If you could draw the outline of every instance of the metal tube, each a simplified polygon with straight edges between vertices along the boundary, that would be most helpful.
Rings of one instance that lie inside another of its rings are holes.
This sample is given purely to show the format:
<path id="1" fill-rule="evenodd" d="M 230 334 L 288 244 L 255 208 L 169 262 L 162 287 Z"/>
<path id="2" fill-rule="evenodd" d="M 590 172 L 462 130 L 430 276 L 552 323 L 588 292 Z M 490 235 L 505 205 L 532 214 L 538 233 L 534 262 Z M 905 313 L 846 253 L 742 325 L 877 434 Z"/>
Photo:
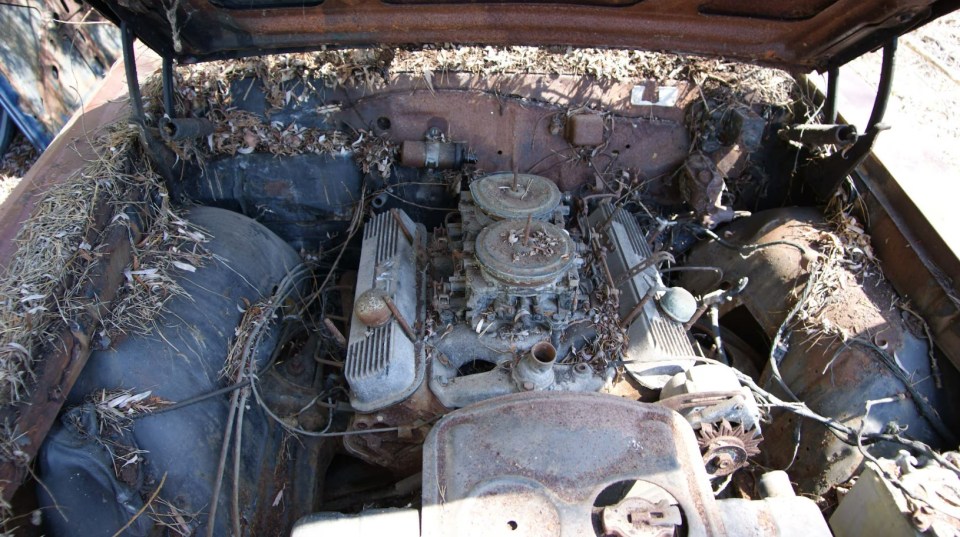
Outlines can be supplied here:
<path id="1" fill-rule="evenodd" d="M 896 51 L 898 44 L 897 38 L 893 37 L 883 48 L 883 53 L 880 77 L 878 85 L 878 89 L 871 115 L 867 125 L 868 131 L 882 121 L 888 102 L 892 87 L 894 72 Z"/>
<path id="2" fill-rule="evenodd" d="M 141 125 L 145 125 L 145 116 L 138 77 L 133 41 L 135 37 L 125 21 L 121 25 L 122 49 L 124 64 L 129 96 L 131 103 L 134 120 Z"/>
<path id="3" fill-rule="evenodd" d="M 538 373 L 544 373 L 551 370 L 555 362 L 557 354 L 556 348 L 549 342 L 545 341 L 535 343 L 528 354 L 524 356 L 525 365 Z"/>
<path id="4" fill-rule="evenodd" d="M 845 145 L 855 142 L 858 137 L 857 128 L 852 125 L 837 125 L 833 124 L 815 125 L 791 125 L 778 130 L 778 136 L 782 139 L 797 142 L 806 145 Z"/>
<path id="5" fill-rule="evenodd" d="M 513 369 L 512 374 L 513 380 L 520 389 L 524 391 L 541 390 L 546 389 L 554 383 L 556 378 L 553 369 L 557 355 L 556 347 L 550 342 L 545 340 L 537 343 L 527 353 L 523 355 Z"/>
<path id="6" fill-rule="evenodd" d="M 166 117 L 160 120 L 160 132 L 164 140 L 171 141 L 176 141 L 206 137 L 214 132 L 214 124 L 206 119 L 186 118 L 173 119 Z"/>
<path id="7" fill-rule="evenodd" d="M 827 91 L 824 111 L 825 123 L 830 124 L 835 124 L 837 119 L 837 106 L 838 90 L 839 68 L 837 65 L 829 68 L 828 72 Z"/>
<path id="8" fill-rule="evenodd" d="M 167 117 L 172 118 L 176 117 L 174 106 L 173 87 L 173 63 L 172 58 L 167 56 L 163 58 L 162 65 L 162 92 L 164 108 L 164 112 Z"/>

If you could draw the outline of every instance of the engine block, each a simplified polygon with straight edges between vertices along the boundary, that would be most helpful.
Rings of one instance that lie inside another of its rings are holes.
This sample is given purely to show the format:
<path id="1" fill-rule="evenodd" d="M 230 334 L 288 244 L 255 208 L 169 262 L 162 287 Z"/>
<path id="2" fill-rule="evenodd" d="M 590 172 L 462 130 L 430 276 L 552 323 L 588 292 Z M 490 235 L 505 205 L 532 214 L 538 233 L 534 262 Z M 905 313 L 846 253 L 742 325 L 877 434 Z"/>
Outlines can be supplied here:
<path id="1" fill-rule="evenodd" d="M 556 186 L 547 178 L 523 174 L 501 173 L 482 177 L 461 194 L 458 210 L 430 234 L 397 209 L 377 215 L 365 227 L 345 370 L 356 414 L 352 425 L 357 429 L 403 425 L 501 396 L 527 392 L 597 392 L 612 387 L 620 366 L 645 388 L 662 391 L 663 405 L 680 411 L 702 435 L 736 439 L 736 447 L 713 441 L 707 466 L 711 476 L 735 470 L 754 452 L 759 433 L 756 406 L 731 374 L 729 382 L 714 381 L 719 373 L 704 366 L 694 367 L 698 356 L 684 325 L 698 308 L 695 298 L 683 289 L 665 287 L 657 264 L 663 254 L 652 253 L 636 220 L 624 210 L 601 205 L 571 235 L 564 226 L 569 210 Z M 348 451 L 383 466 L 414 468 L 418 463 L 409 447 L 423 438 L 380 438 L 375 435 L 356 435 L 344 440 Z M 613 314 L 629 340 L 621 355 L 586 361 L 578 351 L 603 337 L 595 326 L 604 301 L 614 295 L 619 306 Z"/>

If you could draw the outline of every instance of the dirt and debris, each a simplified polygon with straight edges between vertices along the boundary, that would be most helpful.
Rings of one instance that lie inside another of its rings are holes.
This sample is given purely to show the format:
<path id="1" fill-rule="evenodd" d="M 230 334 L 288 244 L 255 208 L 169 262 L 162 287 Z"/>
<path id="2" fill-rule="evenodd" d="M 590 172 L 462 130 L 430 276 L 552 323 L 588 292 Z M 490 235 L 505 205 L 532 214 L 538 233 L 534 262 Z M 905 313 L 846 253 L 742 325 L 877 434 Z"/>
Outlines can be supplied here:
<path id="1" fill-rule="evenodd" d="M 327 50 L 309 53 L 292 53 L 234 60 L 225 60 L 177 67 L 175 75 L 176 103 L 179 113 L 186 115 L 195 115 L 197 111 L 228 110 L 236 97 L 244 98 L 256 83 L 260 84 L 268 104 L 274 109 L 304 102 L 311 96 L 338 86 L 363 87 L 375 89 L 385 86 L 387 69 L 392 59 L 392 49 L 380 47 L 357 49 Z M 146 110 L 155 112 L 161 109 L 161 80 L 157 74 L 142 86 Z M 248 83 L 239 87 L 243 94 L 234 96 L 234 82 L 249 79 Z"/>
<path id="2" fill-rule="evenodd" d="M 202 162 L 207 155 L 231 155 L 263 152 L 282 157 L 306 153 L 352 155 L 365 173 L 372 170 L 387 178 L 397 159 L 397 148 L 384 138 L 362 129 L 347 132 L 303 127 L 294 122 L 286 124 L 270 119 L 273 112 L 310 105 L 310 99 L 339 86 L 375 90 L 388 86 L 395 74 L 416 73 L 432 89 L 434 80 L 454 71 L 488 75 L 511 73 L 563 74 L 621 81 L 627 80 L 688 81 L 717 103 L 762 104 L 785 104 L 795 100 L 796 84 L 787 72 L 710 59 L 635 51 L 591 49 L 552 49 L 540 47 L 490 47 L 445 45 L 401 48 L 379 47 L 278 55 L 177 67 L 175 105 L 181 116 L 205 118 L 215 123 L 215 132 L 204 143 L 182 142 L 171 145 L 180 158 Z M 154 77 L 143 87 L 147 110 L 154 118 L 162 116 L 159 75 Z M 255 87 L 265 96 L 267 108 L 263 117 L 236 109 Z M 317 105 L 312 111 L 320 115 L 340 111 L 342 104 Z"/>
<path id="3" fill-rule="evenodd" d="M 500 238 L 504 245 L 508 245 L 514 262 L 519 262 L 522 257 L 535 258 L 553 258 L 556 253 L 555 247 L 561 244 L 557 238 L 552 236 L 542 229 L 533 229 L 521 228 L 508 230 L 501 233 Z"/>
<path id="4" fill-rule="evenodd" d="M 207 157 L 213 155 L 244 155 L 257 152 L 280 156 L 289 156 L 308 153 L 332 156 L 352 156 L 364 173 L 377 172 L 382 178 L 389 178 L 397 158 L 397 146 L 386 138 L 364 130 L 358 130 L 352 135 L 342 131 L 302 127 L 295 123 L 265 122 L 253 113 L 234 109 L 218 114 L 214 132 L 207 138 L 205 146 L 196 144 L 192 141 L 170 142 L 169 146 L 184 160 L 194 160 L 202 165 Z"/>
<path id="5" fill-rule="evenodd" d="M 392 72 L 417 72 L 428 82 L 446 73 L 458 71 L 484 75 L 508 73 L 535 73 L 583 76 L 620 81 L 636 79 L 656 80 L 660 83 L 684 80 L 699 85 L 723 85 L 730 95 L 747 102 L 785 102 L 790 99 L 794 84 L 793 78 L 783 71 L 700 57 L 630 50 L 583 48 L 556 48 L 521 46 L 503 47 L 458 46 L 446 44 L 438 47 L 429 46 L 398 50 L 390 67 Z"/>
<path id="6" fill-rule="evenodd" d="M 578 349 L 571 349 L 572 353 L 582 362 L 588 363 L 598 372 L 604 371 L 608 363 L 618 360 L 623 360 L 624 352 L 630 341 L 625 328 L 620 321 L 619 308 L 619 297 L 611 293 L 611 289 L 604 286 L 595 294 L 596 306 L 587 313 L 590 320 L 595 327 L 597 336 L 589 343 Z M 601 275 L 595 275 L 596 281 L 603 281 L 605 277 Z M 617 368 L 618 374 L 624 375 L 623 366 Z"/>
<path id="7" fill-rule="evenodd" d="M 236 97 L 245 98 L 255 83 L 259 83 L 269 105 L 277 109 L 306 102 L 310 97 L 339 86 L 379 89 L 389 84 L 391 76 L 400 73 L 417 73 L 430 88 L 434 79 L 450 72 L 463 72 L 485 75 L 513 73 L 533 73 L 587 76 L 603 80 L 623 80 L 690 81 L 708 92 L 719 85 L 731 97 L 750 104 L 759 102 L 782 103 L 790 101 L 795 85 L 793 78 L 784 71 L 692 56 L 628 50 L 585 48 L 463 46 L 446 45 L 398 48 L 378 47 L 277 55 L 183 66 L 176 68 L 177 106 L 180 113 L 191 115 L 199 111 L 229 109 Z M 155 77 L 143 86 L 147 108 L 155 112 L 160 109 L 160 80 Z M 250 79 L 248 83 L 237 85 L 233 82 Z"/>
<path id="8" fill-rule="evenodd" d="M 850 336 L 841 326 L 852 326 L 847 320 L 829 318 L 830 312 L 837 312 L 836 306 L 845 295 L 841 290 L 865 285 L 869 282 L 882 280 L 883 276 L 877 259 L 874 255 L 870 236 L 856 216 L 858 211 L 853 201 L 859 197 L 849 190 L 841 189 L 831 200 L 826 210 L 828 227 L 819 231 L 814 241 L 817 246 L 817 263 L 802 291 L 795 318 L 801 323 L 802 330 L 816 339 L 825 336 L 833 336 L 845 341 Z M 897 298 L 889 294 L 881 307 L 894 307 Z"/>

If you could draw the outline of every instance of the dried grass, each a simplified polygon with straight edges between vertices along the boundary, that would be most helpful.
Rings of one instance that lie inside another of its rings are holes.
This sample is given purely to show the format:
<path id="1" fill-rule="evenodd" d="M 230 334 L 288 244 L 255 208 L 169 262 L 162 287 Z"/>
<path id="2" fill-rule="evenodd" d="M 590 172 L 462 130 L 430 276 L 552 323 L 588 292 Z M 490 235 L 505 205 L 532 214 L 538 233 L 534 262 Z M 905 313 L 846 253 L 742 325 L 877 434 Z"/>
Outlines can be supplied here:
<path id="1" fill-rule="evenodd" d="M 480 75 L 513 74 L 554 74 L 592 77 L 603 80 L 653 80 L 663 83 L 683 81 L 698 85 L 708 92 L 718 89 L 748 104 L 758 103 L 785 104 L 792 100 L 796 87 L 793 78 L 784 71 L 717 59 L 621 49 L 467 46 L 445 44 L 441 46 L 394 48 L 380 47 L 264 56 L 251 59 L 229 60 L 179 67 L 176 72 L 177 104 L 180 114 L 195 115 L 199 112 L 227 110 L 248 95 L 254 84 L 259 84 L 269 106 L 275 109 L 301 104 L 324 89 L 340 87 L 357 87 L 373 90 L 387 86 L 391 76 L 401 73 L 414 73 L 422 76 L 429 85 L 435 77 L 452 72 L 465 72 Z M 155 78 L 145 85 L 144 93 L 152 110 L 159 111 L 160 80 Z M 249 83 L 238 84 L 234 82 L 249 79 Z"/>
<path id="2" fill-rule="evenodd" d="M 827 229 L 820 230 L 816 242 L 818 246 L 819 264 L 811 274 L 811 280 L 806 286 L 806 295 L 797 317 L 805 326 L 806 331 L 838 336 L 845 341 L 849 337 L 824 314 L 831 307 L 846 296 L 839 291 L 846 288 L 858 286 L 871 279 L 883 279 L 878 260 L 874 255 L 870 237 L 863 226 L 854 215 L 855 207 L 850 200 L 854 197 L 842 189 L 830 201 L 826 209 Z"/>
<path id="3" fill-rule="evenodd" d="M 188 537 L 194 534 L 199 524 L 197 520 L 199 516 L 200 512 L 192 513 L 178 507 L 174 504 L 164 499 L 158 497 L 149 507 L 149 517 L 155 524 L 168 530 L 167 535 L 178 535 L 182 537 Z"/>
<path id="4" fill-rule="evenodd" d="M 102 389 L 89 396 L 87 401 L 94 405 L 99 429 L 98 433 L 102 435 L 105 433 L 104 429 L 108 428 L 120 434 L 129 429 L 135 417 L 149 413 L 170 403 L 152 395 L 151 390 L 135 393 L 131 390 L 108 390 Z M 131 464 L 130 460 L 124 463 Z"/>
<path id="5" fill-rule="evenodd" d="M 268 153 L 277 156 L 288 156 L 309 153 L 332 156 L 352 156 L 364 173 L 375 171 L 385 178 L 389 178 L 396 158 L 397 146 L 385 138 L 364 130 L 359 130 L 352 136 L 342 131 L 300 127 L 295 123 L 285 125 L 279 122 L 264 122 L 257 115 L 244 111 L 233 109 L 221 114 L 215 125 L 215 132 L 207 140 L 207 152 L 216 155 L 250 154 L 256 152 Z M 188 143 L 171 145 L 175 151 L 184 159 L 192 155 L 203 159 L 204 153 L 191 148 Z"/>
<path id="6" fill-rule="evenodd" d="M 246 97 L 255 83 L 259 83 L 269 105 L 275 109 L 302 102 L 326 88 L 344 86 L 376 89 L 386 85 L 386 73 L 392 59 L 393 50 L 375 46 L 375 48 L 330 50 L 308 53 L 294 53 L 233 60 L 225 60 L 178 67 L 176 71 L 176 103 L 181 115 L 195 115 L 196 111 L 225 110 L 233 106 L 234 97 Z M 144 85 L 143 91 L 148 109 L 160 110 L 160 79 L 155 77 Z M 251 81 L 239 89 L 245 93 L 234 95 L 234 82 L 247 79 Z"/>
<path id="7" fill-rule="evenodd" d="M 132 331 L 144 332 L 152 328 L 152 322 L 170 297 L 184 294 L 172 276 L 177 270 L 193 271 L 206 257 L 201 243 L 209 239 L 204 233 L 183 221 L 167 205 L 166 191 L 139 151 L 137 129 L 124 123 L 105 127 L 92 144 L 98 157 L 65 182 L 52 186 L 38 203 L 31 218 L 26 221 L 15 239 L 18 247 L 0 283 L 0 405 L 19 402 L 27 397 L 36 358 L 62 329 L 79 316 L 90 311 L 90 300 L 81 296 L 90 269 L 101 256 L 102 245 L 86 243 L 90 225 L 95 221 L 95 211 L 111 207 L 117 212 L 113 222 L 127 218 L 121 211 L 133 201 L 127 199 L 136 189 L 156 192 L 163 201 L 154 215 L 144 225 L 144 238 L 133 246 L 133 264 L 126 271 L 127 278 L 112 309 L 102 319 L 101 344 L 107 344 L 112 336 Z"/>
<path id="8" fill-rule="evenodd" d="M 518 73 L 588 76 L 603 80 L 625 81 L 643 79 L 665 83 L 683 81 L 699 85 L 706 84 L 719 85 L 741 100 L 752 102 L 784 103 L 789 101 L 794 88 L 792 77 L 783 71 L 714 59 L 633 50 L 583 48 L 507 47 L 444 45 L 440 47 L 427 47 L 397 51 L 390 70 L 394 73 L 405 72 L 419 73 L 428 81 L 447 72 L 467 72 L 479 75 Z"/>

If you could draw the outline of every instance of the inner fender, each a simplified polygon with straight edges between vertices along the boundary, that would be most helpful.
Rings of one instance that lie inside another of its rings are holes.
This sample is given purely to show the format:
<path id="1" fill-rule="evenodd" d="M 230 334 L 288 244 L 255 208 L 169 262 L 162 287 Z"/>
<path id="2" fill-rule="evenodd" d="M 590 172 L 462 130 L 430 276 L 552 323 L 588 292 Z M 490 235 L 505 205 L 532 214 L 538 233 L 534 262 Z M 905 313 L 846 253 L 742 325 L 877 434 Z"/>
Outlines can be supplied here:
<path id="1" fill-rule="evenodd" d="M 218 376 L 246 306 L 272 294 L 277 283 L 300 261 L 296 252 L 272 232 L 251 218 L 222 209 L 200 207 L 189 210 L 185 218 L 214 237 L 205 245 L 212 258 L 193 273 L 181 272 L 176 276 L 186 295 L 171 298 L 150 335 L 131 335 L 108 349 L 94 352 L 68 398 L 68 405 L 82 405 L 87 395 L 100 390 L 128 389 L 138 393 L 148 390 L 163 400 L 177 402 L 216 390 L 225 384 Z M 41 486 L 40 505 L 53 508 L 44 511 L 47 531 L 56 536 L 111 535 L 131 518 L 131 512 L 103 511 L 102 498 L 120 499 L 118 494 L 128 494 L 131 486 L 141 486 L 140 492 L 147 497 L 166 475 L 160 496 L 187 513 L 200 513 L 196 522 L 205 524 L 217 471 L 229 396 L 224 394 L 171 412 L 148 414 L 133 421 L 128 436 L 134 448 L 146 451 L 135 475 L 125 469 L 126 483 L 115 475 L 113 466 L 102 463 L 103 453 L 95 455 L 101 464 L 89 465 L 90 451 L 107 450 L 109 444 L 92 445 L 80 437 L 91 434 L 90 428 L 80 429 L 65 415 L 41 450 L 40 472 L 49 494 Z M 285 481 L 274 477 L 282 436 L 276 425 L 252 402 L 244 420 L 240 484 L 233 484 L 228 470 L 219 500 L 215 535 L 228 534 L 230 490 L 239 485 L 247 522 L 257 520 L 256 512 L 269 506 Z M 266 363 L 280 333 L 274 329 L 262 344 L 257 358 L 259 365 Z M 140 536 L 143 523 L 127 529 L 127 534 Z M 76 525 L 76 518 L 88 518 L 83 525 Z M 226 468 L 232 468 L 232 452 Z"/>

